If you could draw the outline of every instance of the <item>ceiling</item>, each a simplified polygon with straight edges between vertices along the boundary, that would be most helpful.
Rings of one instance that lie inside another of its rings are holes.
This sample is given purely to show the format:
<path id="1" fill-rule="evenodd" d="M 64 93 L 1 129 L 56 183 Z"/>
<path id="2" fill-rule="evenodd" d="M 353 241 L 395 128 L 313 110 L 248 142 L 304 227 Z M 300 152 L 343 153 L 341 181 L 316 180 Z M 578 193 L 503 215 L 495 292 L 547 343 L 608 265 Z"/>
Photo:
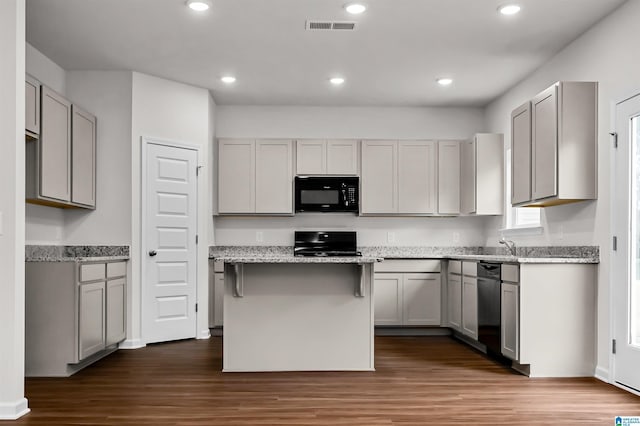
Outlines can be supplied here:
<path id="1" fill-rule="evenodd" d="M 522 7 L 521 13 L 509 18 L 496 13 L 501 0 L 362 0 L 369 8 L 363 15 L 349 15 L 342 7 L 348 0 L 213 0 L 213 8 L 199 14 L 186 7 L 184 0 L 27 0 L 27 41 L 66 70 L 133 70 L 210 89 L 217 104 L 262 105 L 386 106 L 483 106 L 529 74 L 595 23 L 622 4 L 626 0 L 516 0 Z M 356 21 L 356 30 L 309 31 L 304 28 L 306 20 Z M 451 76 L 455 81 L 450 87 L 441 87 L 434 81 L 440 76 Z M 327 79 L 339 75 L 347 80 L 342 86 L 333 87 Z M 229 86 L 221 82 L 220 77 L 227 74 L 236 75 L 237 81 Z"/>

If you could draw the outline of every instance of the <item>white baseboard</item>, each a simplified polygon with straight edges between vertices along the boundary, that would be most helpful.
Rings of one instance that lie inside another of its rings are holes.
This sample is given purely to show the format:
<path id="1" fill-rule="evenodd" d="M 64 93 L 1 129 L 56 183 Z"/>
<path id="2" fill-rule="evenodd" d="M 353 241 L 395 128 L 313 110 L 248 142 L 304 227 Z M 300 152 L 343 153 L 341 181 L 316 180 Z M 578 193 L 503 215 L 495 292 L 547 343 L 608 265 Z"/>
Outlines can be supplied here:
<path id="1" fill-rule="evenodd" d="M 28 407 L 28 402 L 26 398 L 23 398 L 15 402 L 9 403 L 0 402 L 0 420 L 15 420 L 25 415 L 31 411 Z"/>
<path id="2" fill-rule="evenodd" d="M 119 349 L 137 349 L 145 347 L 147 345 L 140 339 L 129 339 L 124 341 L 119 344 Z"/>
<path id="3" fill-rule="evenodd" d="M 595 378 L 596 378 L 606 383 L 611 383 L 610 380 L 609 370 L 602 367 L 596 367 L 595 374 Z"/>
<path id="4" fill-rule="evenodd" d="M 197 339 L 209 339 L 211 336 L 210 331 L 207 327 L 207 329 L 203 330 L 202 329 L 197 337 Z"/>

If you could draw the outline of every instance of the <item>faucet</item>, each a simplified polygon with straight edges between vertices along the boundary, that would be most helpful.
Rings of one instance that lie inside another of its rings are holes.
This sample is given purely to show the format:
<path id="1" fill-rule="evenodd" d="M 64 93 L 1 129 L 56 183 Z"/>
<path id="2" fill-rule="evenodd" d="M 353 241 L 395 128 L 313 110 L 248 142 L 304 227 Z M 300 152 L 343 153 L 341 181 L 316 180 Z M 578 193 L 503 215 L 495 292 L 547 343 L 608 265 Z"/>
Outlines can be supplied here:
<path id="1" fill-rule="evenodd" d="M 516 256 L 516 246 L 514 242 L 510 240 L 505 240 L 503 237 L 499 242 L 500 244 L 504 244 L 509 252 L 511 256 Z"/>

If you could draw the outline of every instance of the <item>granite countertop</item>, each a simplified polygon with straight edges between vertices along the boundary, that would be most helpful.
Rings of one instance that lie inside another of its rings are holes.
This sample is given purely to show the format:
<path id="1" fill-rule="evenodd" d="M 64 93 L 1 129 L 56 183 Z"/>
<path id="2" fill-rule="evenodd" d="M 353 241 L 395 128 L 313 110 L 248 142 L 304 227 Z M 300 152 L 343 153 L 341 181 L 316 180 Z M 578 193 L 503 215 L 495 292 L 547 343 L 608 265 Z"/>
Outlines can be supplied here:
<path id="1" fill-rule="evenodd" d="M 46 245 L 27 245 L 25 248 L 25 261 L 30 262 L 100 262 L 129 260 L 129 246 L 68 246 Z"/>
<path id="2" fill-rule="evenodd" d="M 382 259 L 421 259 L 425 258 L 436 259 L 470 260 L 521 263 L 575 263 L 590 264 L 599 263 L 599 247 L 593 246 L 561 246 L 539 247 L 518 247 L 515 256 L 509 255 L 503 247 L 439 247 L 417 246 L 406 247 L 394 246 L 371 246 L 359 248 L 364 256 L 343 258 L 337 257 L 324 258 L 294 257 L 292 246 L 217 246 L 210 247 L 209 254 L 210 258 L 230 263 L 370 263 Z"/>

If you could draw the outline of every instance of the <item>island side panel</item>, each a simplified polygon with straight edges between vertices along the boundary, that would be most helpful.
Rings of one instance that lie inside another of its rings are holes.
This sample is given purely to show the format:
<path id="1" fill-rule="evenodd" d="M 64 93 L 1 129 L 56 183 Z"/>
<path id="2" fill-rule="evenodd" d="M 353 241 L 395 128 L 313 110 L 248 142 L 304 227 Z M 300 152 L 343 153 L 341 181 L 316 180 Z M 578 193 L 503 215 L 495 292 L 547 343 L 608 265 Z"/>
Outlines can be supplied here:
<path id="1" fill-rule="evenodd" d="M 232 265 L 225 265 L 223 371 L 342 371 L 373 370 L 373 301 L 371 288 L 372 266 L 368 264 L 365 271 L 364 297 L 355 297 L 355 288 L 360 279 L 360 267 L 355 264 L 313 264 L 299 263 L 295 264 L 241 264 L 243 297 L 234 297 L 234 274 Z"/>

